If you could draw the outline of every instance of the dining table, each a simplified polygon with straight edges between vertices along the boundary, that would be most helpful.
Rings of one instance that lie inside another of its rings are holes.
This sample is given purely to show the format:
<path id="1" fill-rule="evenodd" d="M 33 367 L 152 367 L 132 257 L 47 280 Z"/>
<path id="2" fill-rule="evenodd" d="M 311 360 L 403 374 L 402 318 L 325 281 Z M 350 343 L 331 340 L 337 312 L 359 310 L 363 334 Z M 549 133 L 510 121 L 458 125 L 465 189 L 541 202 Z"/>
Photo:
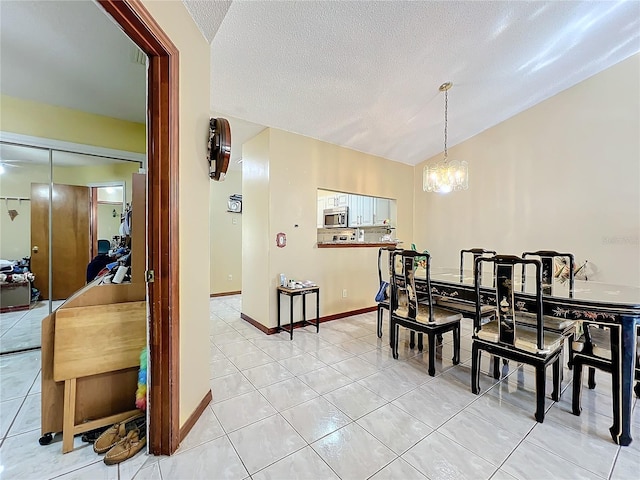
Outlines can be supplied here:
<path id="1" fill-rule="evenodd" d="M 612 379 L 613 424 L 610 428 L 611 437 L 616 444 L 627 446 L 632 442 L 631 431 L 631 414 L 633 398 L 633 388 L 636 353 L 637 328 L 640 324 L 640 286 L 618 285 L 589 280 L 575 279 L 573 290 L 569 288 L 569 283 L 555 279 L 543 296 L 544 315 L 602 325 L 615 329 L 618 335 L 611 335 L 612 362 L 620 368 L 613 368 Z M 432 267 L 430 273 L 431 293 L 435 299 L 444 297 L 464 303 L 475 305 L 476 297 L 473 274 L 471 270 L 461 272 L 459 268 Z M 533 279 L 514 286 L 515 307 L 524 311 L 535 309 L 535 298 L 534 293 L 535 283 Z M 492 275 L 483 275 L 480 290 L 481 304 L 495 305 L 495 292 L 492 296 Z M 426 293 L 427 284 L 426 275 L 416 271 L 415 280 L 417 293 Z"/>

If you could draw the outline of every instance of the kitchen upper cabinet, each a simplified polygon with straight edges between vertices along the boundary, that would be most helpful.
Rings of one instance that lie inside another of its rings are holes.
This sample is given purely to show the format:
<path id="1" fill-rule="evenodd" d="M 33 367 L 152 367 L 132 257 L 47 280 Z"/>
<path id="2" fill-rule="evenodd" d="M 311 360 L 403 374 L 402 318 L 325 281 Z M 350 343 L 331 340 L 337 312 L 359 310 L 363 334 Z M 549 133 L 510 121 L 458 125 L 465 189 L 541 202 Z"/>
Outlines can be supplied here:
<path id="1" fill-rule="evenodd" d="M 374 198 L 360 195 L 349 195 L 349 218 L 348 225 L 351 227 L 370 226 L 374 225 Z"/>
<path id="2" fill-rule="evenodd" d="M 383 198 L 376 197 L 374 200 L 374 225 L 382 225 L 385 219 L 391 220 L 391 200 Z"/>

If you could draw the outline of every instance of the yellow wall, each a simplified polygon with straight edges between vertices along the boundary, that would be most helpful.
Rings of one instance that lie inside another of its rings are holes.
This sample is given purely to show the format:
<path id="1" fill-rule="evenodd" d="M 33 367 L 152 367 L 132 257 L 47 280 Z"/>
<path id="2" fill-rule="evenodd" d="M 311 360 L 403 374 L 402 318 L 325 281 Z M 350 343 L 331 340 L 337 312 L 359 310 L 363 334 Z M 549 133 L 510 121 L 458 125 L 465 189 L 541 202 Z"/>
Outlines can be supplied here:
<path id="1" fill-rule="evenodd" d="M 415 168 L 415 237 L 419 247 L 428 249 L 434 257 L 434 265 L 456 266 L 461 248 L 484 247 L 507 253 L 519 254 L 528 250 L 548 249 L 573 252 L 578 261 L 588 260 L 595 273 L 590 279 L 613 283 L 640 285 L 640 57 L 636 55 L 609 69 L 450 149 L 450 158 L 469 161 L 469 190 L 444 195 L 422 192 L 422 163 Z M 429 161 L 439 161 L 440 154 Z"/>
<path id="2" fill-rule="evenodd" d="M 53 167 L 53 182 L 61 184 L 86 186 L 90 184 L 119 181 L 126 183 L 126 192 L 127 202 L 131 202 L 132 182 L 132 174 L 137 172 L 140 164 L 136 162 L 124 162 L 120 163 L 78 167 Z M 0 213 L 0 258 L 15 260 L 30 255 L 30 231 L 31 227 L 30 214 L 30 202 L 10 200 L 7 208 L 17 210 L 19 214 L 12 222 L 6 211 Z M 0 178 L 0 190 L 3 196 L 21 197 L 29 198 L 31 193 L 31 183 L 50 183 L 48 164 L 31 166 L 24 164 L 19 167 L 10 167 Z M 2 201 L 4 209 L 8 205 Z"/>
<path id="3" fill-rule="evenodd" d="M 206 157 L 206 146 L 208 135 L 210 100 L 210 54 L 209 45 L 200 32 L 182 2 L 162 2 L 143 0 L 145 6 L 179 51 L 179 93 L 179 202 L 180 258 L 180 420 L 181 426 L 194 411 L 209 389 L 209 295 L 210 289 L 206 266 L 210 264 L 209 219 L 209 196 L 210 182 Z"/>
<path id="4" fill-rule="evenodd" d="M 146 127 L 144 123 L 136 123 L 80 111 L 8 96 L 0 95 L 0 130 L 14 133 L 121 150 L 139 153 L 146 153 Z"/>
<path id="5" fill-rule="evenodd" d="M 227 204 L 230 195 L 242 193 L 242 170 L 228 170 L 225 180 L 221 182 L 210 181 L 210 231 L 211 235 L 210 250 L 211 261 L 210 276 L 210 293 L 213 294 L 240 291 L 242 286 L 242 226 L 243 214 L 227 212 Z M 231 274 L 232 280 L 228 279 Z"/>
<path id="6" fill-rule="evenodd" d="M 268 129 L 243 146 L 243 188 L 245 216 L 243 228 L 243 301 L 242 311 L 267 327 L 273 327 L 277 324 L 275 292 L 280 273 L 297 280 L 312 280 L 320 285 L 320 315 L 325 316 L 370 307 L 375 304 L 373 298 L 377 290 L 377 248 L 317 249 L 317 188 L 396 199 L 398 208 L 397 237 L 410 243 L 413 233 L 413 167 L 276 129 Z M 275 238 L 280 231 L 287 234 L 287 247 L 276 248 Z M 347 298 L 342 298 L 342 289 L 347 289 Z M 283 311 L 282 318 L 288 320 L 288 313 Z M 309 302 L 309 312 L 316 306 Z"/>

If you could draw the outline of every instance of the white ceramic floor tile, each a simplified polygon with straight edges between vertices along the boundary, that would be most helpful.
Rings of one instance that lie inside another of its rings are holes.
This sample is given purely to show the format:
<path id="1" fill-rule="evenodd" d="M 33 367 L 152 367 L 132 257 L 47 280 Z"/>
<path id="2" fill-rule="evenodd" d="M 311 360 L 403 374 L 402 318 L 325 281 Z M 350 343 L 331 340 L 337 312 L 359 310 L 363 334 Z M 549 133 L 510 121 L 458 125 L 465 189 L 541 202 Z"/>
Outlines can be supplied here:
<path id="1" fill-rule="evenodd" d="M 405 480 L 424 480 L 427 478 L 419 472 L 408 463 L 401 458 L 398 458 L 371 477 L 370 480 L 396 480 L 400 479 Z"/>
<path id="2" fill-rule="evenodd" d="M 404 454 L 401 457 L 431 480 L 450 479 L 468 479 L 473 480 L 488 479 L 497 468 L 493 465 L 438 432 L 434 432 Z"/>
<path id="3" fill-rule="evenodd" d="M 231 443 L 227 437 L 224 436 L 162 460 L 158 463 L 162 479 L 202 479 L 215 477 L 215 479 L 243 479 L 247 477 L 248 473 Z"/>
<path id="4" fill-rule="evenodd" d="M 212 406 L 214 413 L 227 433 L 263 419 L 276 413 L 276 411 L 260 392 L 256 391 L 252 391 L 222 402 L 217 403 Z"/>
<path id="5" fill-rule="evenodd" d="M 602 478 L 593 473 L 525 440 L 514 451 L 501 467 L 502 471 L 518 479 L 527 480 L 535 480 L 556 478 L 565 479 L 586 479 L 601 480 Z"/>
<path id="6" fill-rule="evenodd" d="M 602 477 L 608 477 L 619 447 L 612 441 L 607 430 L 598 435 L 586 436 L 575 430 L 558 424 L 546 418 L 544 423 L 537 425 L 527 437 L 527 441 L 537 446 L 545 449 Z"/>
<path id="7" fill-rule="evenodd" d="M 310 353 L 304 353 L 300 355 L 279 361 L 279 363 L 289 370 L 293 375 L 302 375 L 326 366 L 326 364 L 318 359 Z"/>
<path id="8" fill-rule="evenodd" d="M 504 429 L 498 427 L 493 423 L 471 413 L 461 411 L 437 430 L 441 433 L 494 465 L 499 466 L 515 448 L 525 435 L 516 435 Z"/>
<path id="9" fill-rule="evenodd" d="M 252 474 L 302 448 L 306 445 L 305 441 L 281 415 L 277 414 L 231 433 L 228 435 L 248 471 Z"/>
<path id="10" fill-rule="evenodd" d="M 225 434 L 225 433 L 219 421 L 212 411 L 211 406 L 208 406 L 203 412 L 199 419 L 188 434 L 182 441 L 179 446 L 178 452 L 182 452 L 217 438 Z"/>
<path id="11" fill-rule="evenodd" d="M 211 380 L 210 383 L 213 396 L 213 402 L 217 403 L 253 390 L 256 388 L 240 373 L 233 374 Z"/>
<path id="12" fill-rule="evenodd" d="M 329 434 L 351 422 L 350 418 L 323 397 L 318 397 L 282 412 L 282 415 L 308 443 L 312 443 L 322 437 Z"/>
<path id="13" fill-rule="evenodd" d="M 358 339 L 354 339 L 347 342 L 340 343 L 338 346 L 343 349 L 355 355 L 359 355 L 372 350 L 375 349 L 375 346 L 369 343 L 362 341 Z"/>
<path id="14" fill-rule="evenodd" d="M 368 376 L 378 372 L 378 368 L 372 364 L 358 357 L 352 357 L 340 362 L 333 364 L 332 367 L 352 380 L 357 380 Z"/>
<path id="15" fill-rule="evenodd" d="M 397 454 L 400 455 L 431 433 L 433 429 L 409 414 L 392 404 L 387 404 L 356 421 L 356 422 Z"/>
<path id="16" fill-rule="evenodd" d="M 297 378 L 292 378 L 270 385 L 259 390 L 263 395 L 278 411 L 282 411 L 312 399 L 318 396 L 317 392 L 309 387 L 303 382 Z"/>
<path id="17" fill-rule="evenodd" d="M 40 432 L 38 430 L 6 438 L 0 450 L 0 468 L 2 472 L 3 479 L 19 479 L 52 478 L 81 468 L 96 462 L 99 458 L 93 450 L 91 445 L 81 441 L 80 437 L 74 438 L 74 450 L 63 455 L 62 452 L 61 435 L 56 437 L 50 445 L 43 446 L 39 445 Z"/>
<path id="18" fill-rule="evenodd" d="M 230 356 L 229 358 L 238 369 L 242 371 L 258 366 L 273 362 L 275 360 L 265 353 L 261 351 L 256 351 L 254 352 L 236 356 Z"/>
<path id="19" fill-rule="evenodd" d="M 96 463 L 87 466 L 70 472 L 54 478 L 57 480 L 84 480 L 88 479 L 97 480 L 118 480 L 119 478 L 118 465 L 107 466 L 103 461 L 96 459 Z"/>
<path id="20" fill-rule="evenodd" d="M 321 439 L 311 445 L 324 461 L 343 479 L 366 479 L 388 464 L 396 458 L 395 454 L 369 433 L 357 424 L 352 423 Z"/>
<path id="21" fill-rule="evenodd" d="M 133 478 L 136 480 L 162 480 L 159 464 L 156 463 L 147 467 L 140 469 Z"/>
<path id="22" fill-rule="evenodd" d="M 273 362 L 244 370 L 243 372 L 246 378 L 257 388 L 261 388 L 287 379 L 294 375 L 278 362 Z"/>
<path id="23" fill-rule="evenodd" d="M 362 385 L 355 383 L 350 384 L 323 395 L 328 400 L 335 405 L 352 419 L 355 420 L 367 414 L 387 403 L 387 401 L 372 392 Z"/>
<path id="24" fill-rule="evenodd" d="M 633 450 L 628 448 L 622 447 L 618 455 L 617 460 L 610 479 L 613 480 L 624 480 L 636 478 L 639 476 L 640 470 L 640 454 Z"/>
<path id="25" fill-rule="evenodd" d="M 475 415 L 489 422 L 497 428 L 503 429 L 517 436 L 524 437 L 537 424 L 536 420 L 530 413 L 490 395 L 482 395 L 475 401 L 468 406 L 464 411 Z"/>
<path id="26" fill-rule="evenodd" d="M 241 341 L 219 345 L 217 347 L 225 356 L 230 357 L 249 354 L 249 353 L 262 352 L 261 350 L 248 340 L 244 339 Z"/>
<path id="27" fill-rule="evenodd" d="M 435 380 L 424 385 L 404 395 L 393 402 L 394 404 L 433 428 L 437 428 L 463 409 L 478 397 L 463 389 L 452 384 L 437 378 Z M 429 408 L 424 407 L 425 403 Z"/>
<path id="28" fill-rule="evenodd" d="M 17 413 L 24 400 L 24 397 L 20 398 L 16 398 L 11 400 L 4 401 L 0 403 L 0 438 L 4 437 L 11 424 L 14 420 Z"/>
<path id="29" fill-rule="evenodd" d="M 37 394 L 27 396 L 8 434 L 10 436 L 40 429 L 41 425 L 41 396 Z"/>
<path id="30" fill-rule="evenodd" d="M 132 480 L 143 467 L 144 467 L 149 456 L 145 448 L 144 448 L 131 458 L 118 464 L 119 476 L 119 480 Z M 159 469 L 155 461 L 158 474 L 159 476 Z M 157 459 L 159 457 L 153 457 Z"/>
<path id="31" fill-rule="evenodd" d="M 260 471 L 252 476 L 252 480 L 282 480 L 287 479 L 322 480 L 339 480 L 339 478 L 319 456 L 312 448 L 307 446 Z"/>
<path id="32" fill-rule="evenodd" d="M 327 393 L 350 383 L 353 381 L 330 366 L 327 366 L 303 375 L 297 377 L 314 390 L 321 394 Z"/>
<path id="33" fill-rule="evenodd" d="M 333 345 L 328 347 L 321 349 L 313 353 L 318 359 L 325 363 L 329 365 L 337 363 L 347 359 L 355 355 L 348 351 L 343 349 L 338 346 Z"/>
<path id="34" fill-rule="evenodd" d="M 235 366 L 230 360 L 226 358 L 222 358 L 222 359 L 214 361 L 210 363 L 210 378 L 212 379 L 239 372 L 239 371 Z"/>
<path id="35" fill-rule="evenodd" d="M 413 382 L 406 381 L 391 373 L 385 370 L 357 381 L 358 382 L 386 400 L 391 401 L 404 394 L 414 389 L 417 385 Z"/>
<path id="36" fill-rule="evenodd" d="M 263 346 L 258 345 L 263 351 L 276 360 L 282 360 L 300 355 L 304 352 L 300 349 L 290 342 L 288 343 L 284 343 L 278 342 Z"/>

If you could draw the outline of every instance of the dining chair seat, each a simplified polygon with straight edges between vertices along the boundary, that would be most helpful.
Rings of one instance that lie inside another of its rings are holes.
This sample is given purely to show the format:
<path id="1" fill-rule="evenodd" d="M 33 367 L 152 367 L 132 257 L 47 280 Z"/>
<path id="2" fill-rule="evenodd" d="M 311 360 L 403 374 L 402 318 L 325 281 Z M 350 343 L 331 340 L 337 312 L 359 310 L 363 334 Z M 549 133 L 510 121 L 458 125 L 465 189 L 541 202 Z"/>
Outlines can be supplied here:
<path id="1" fill-rule="evenodd" d="M 443 308 L 439 308 L 436 304 L 432 308 L 427 305 L 418 303 L 418 310 L 413 319 L 417 322 L 427 324 L 431 324 L 444 325 L 449 323 L 458 322 L 462 319 L 462 315 Z M 394 313 L 397 315 L 403 317 L 408 317 L 410 316 L 408 305 L 407 294 L 403 292 L 399 292 L 398 297 L 398 306 Z M 431 318 L 431 309 L 433 310 Z"/>
<path id="2" fill-rule="evenodd" d="M 543 316 L 544 322 L 544 329 L 557 332 L 564 332 L 571 329 L 575 326 L 576 321 L 564 318 L 545 315 Z M 536 325 L 537 317 L 535 313 L 522 312 L 518 312 L 516 320 L 519 323 L 527 325 Z"/>
<path id="3" fill-rule="evenodd" d="M 475 303 L 466 302 L 461 300 L 458 300 L 447 298 L 436 299 L 436 305 L 448 309 L 456 311 L 463 314 L 475 315 L 476 311 L 476 307 Z M 481 305 L 481 314 L 483 317 L 490 316 L 495 314 L 495 307 L 490 305 Z"/>
<path id="4" fill-rule="evenodd" d="M 517 337 L 514 341 L 514 346 L 518 349 L 535 354 L 542 354 L 557 350 L 561 345 L 564 338 L 561 334 L 557 334 L 549 332 L 545 333 L 544 338 L 544 345 L 542 349 L 539 349 L 537 343 L 537 329 L 521 326 L 517 327 L 518 333 Z M 492 342 L 499 342 L 499 333 L 498 322 L 494 320 L 482 325 L 482 329 L 478 331 L 477 336 L 484 340 Z"/>

